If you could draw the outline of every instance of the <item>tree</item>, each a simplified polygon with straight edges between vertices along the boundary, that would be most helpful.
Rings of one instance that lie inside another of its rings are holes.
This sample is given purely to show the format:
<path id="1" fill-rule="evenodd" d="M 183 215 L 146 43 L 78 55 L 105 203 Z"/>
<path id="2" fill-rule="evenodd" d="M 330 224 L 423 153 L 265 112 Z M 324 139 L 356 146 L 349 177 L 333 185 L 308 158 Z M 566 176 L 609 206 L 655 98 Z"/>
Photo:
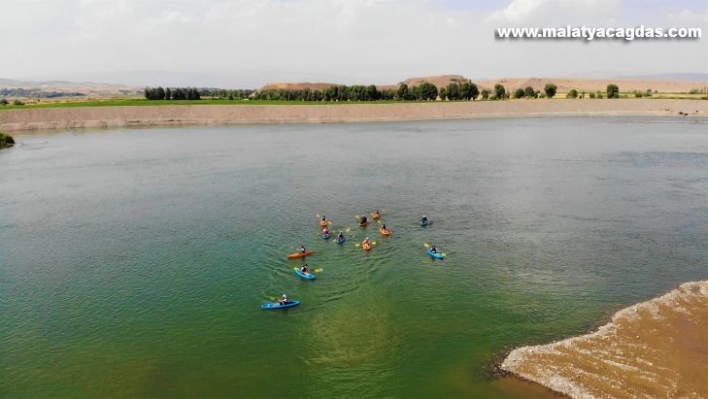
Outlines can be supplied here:
<path id="1" fill-rule="evenodd" d="M 397 92 L 397 96 L 399 100 L 405 100 L 408 98 L 409 94 L 409 89 L 407 84 L 403 83 L 401 83 L 398 88 Z"/>
<path id="2" fill-rule="evenodd" d="M 170 88 L 166 88 L 165 91 L 165 97 L 164 95 L 165 100 L 171 100 L 172 98 L 172 93 Z"/>
<path id="3" fill-rule="evenodd" d="M 441 100 L 441 101 L 445 101 L 447 96 L 446 89 L 447 88 L 443 87 L 439 89 L 439 96 Z"/>
<path id="4" fill-rule="evenodd" d="M 524 96 L 524 89 L 520 88 L 518 88 L 514 93 L 514 98 L 516 99 L 523 98 Z"/>
<path id="5" fill-rule="evenodd" d="M 3 99 L 0 99 L 0 105 L 5 106 L 9 104 L 9 103 L 5 98 L 1 98 Z"/>
<path id="6" fill-rule="evenodd" d="M 477 86 L 469 80 L 463 83 L 460 87 L 460 95 L 462 99 L 467 100 L 474 100 L 479 94 L 479 90 Z"/>
<path id="7" fill-rule="evenodd" d="M 524 90 L 524 96 L 528 98 L 534 98 L 536 97 L 536 93 L 532 86 L 527 86 Z"/>
<path id="8" fill-rule="evenodd" d="M 619 89 L 617 85 L 615 84 L 609 84 L 608 83 L 606 91 L 608 100 L 610 98 L 619 98 Z"/>
<path id="9" fill-rule="evenodd" d="M 596 97 L 595 93 L 589 93 L 589 98 L 591 99 L 595 99 Z"/>
<path id="10" fill-rule="evenodd" d="M 476 84 L 470 81 L 469 80 L 470 88 L 470 99 L 473 100 L 474 100 L 479 96 L 480 92 Z"/>
<path id="11" fill-rule="evenodd" d="M 547 83 L 544 88 L 544 91 L 547 97 L 549 98 L 553 98 L 555 95 L 557 91 L 557 86 L 551 83 Z"/>
<path id="12" fill-rule="evenodd" d="M 484 89 L 481 91 L 481 95 L 483 100 L 487 100 L 488 99 L 490 94 L 490 90 L 486 89 Z"/>
<path id="13" fill-rule="evenodd" d="M 447 97 L 452 101 L 460 100 L 462 98 L 460 85 L 454 82 L 453 83 L 449 83 L 446 88 L 445 87 Z"/>
<path id="14" fill-rule="evenodd" d="M 576 89 L 572 89 L 567 93 L 566 98 L 569 98 L 574 99 L 578 97 L 578 93 Z"/>
<path id="15" fill-rule="evenodd" d="M 505 99 L 506 97 L 506 91 L 503 85 L 498 83 L 494 86 L 495 99 Z"/>

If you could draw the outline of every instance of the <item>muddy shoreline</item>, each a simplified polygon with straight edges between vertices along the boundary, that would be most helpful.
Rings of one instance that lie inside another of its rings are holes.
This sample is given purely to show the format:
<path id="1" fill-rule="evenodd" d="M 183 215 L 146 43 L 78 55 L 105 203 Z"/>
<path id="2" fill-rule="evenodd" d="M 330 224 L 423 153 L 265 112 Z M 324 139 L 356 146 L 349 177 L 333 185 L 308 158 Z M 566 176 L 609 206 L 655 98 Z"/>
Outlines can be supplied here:
<path id="1" fill-rule="evenodd" d="M 621 310 L 614 315 L 611 322 L 601 327 L 593 333 L 548 344 L 514 349 L 501 364 L 501 370 L 508 372 L 524 380 L 531 381 L 573 398 L 657 398 L 661 397 L 708 398 L 708 298 L 708 281 L 684 283 L 663 296 Z"/>

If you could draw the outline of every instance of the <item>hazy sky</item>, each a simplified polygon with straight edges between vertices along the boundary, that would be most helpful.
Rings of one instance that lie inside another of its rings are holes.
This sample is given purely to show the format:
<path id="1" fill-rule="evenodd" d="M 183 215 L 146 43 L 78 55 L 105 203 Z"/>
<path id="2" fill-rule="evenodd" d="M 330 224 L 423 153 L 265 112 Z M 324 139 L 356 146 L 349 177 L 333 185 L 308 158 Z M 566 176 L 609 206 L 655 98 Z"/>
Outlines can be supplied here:
<path id="1" fill-rule="evenodd" d="M 170 85 L 176 79 L 188 84 L 230 87 L 255 87 L 269 81 L 302 80 L 353 83 L 395 83 L 408 77 L 441 74 L 461 74 L 475 79 L 507 77 L 554 77 L 588 75 L 635 75 L 684 72 L 708 73 L 708 0 L 479 0 L 131 0 L 0 0 L 0 78 L 25 79 L 119 80 L 136 85 L 140 77 L 158 80 L 154 84 Z M 632 27 L 642 24 L 655 27 L 702 27 L 704 38 L 697 40 L 592 41 L 520 41 L 494 40 L 496 26 L 551 27 L 568 25 L 600 27 Z"/>

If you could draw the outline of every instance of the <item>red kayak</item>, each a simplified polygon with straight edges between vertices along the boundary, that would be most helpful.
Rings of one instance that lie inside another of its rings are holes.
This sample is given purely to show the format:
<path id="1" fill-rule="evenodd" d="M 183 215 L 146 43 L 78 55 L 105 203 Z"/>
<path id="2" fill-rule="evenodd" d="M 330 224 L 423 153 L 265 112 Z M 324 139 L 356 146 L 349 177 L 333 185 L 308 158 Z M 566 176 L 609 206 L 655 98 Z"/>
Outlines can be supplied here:
<path id="1" fill-rule="evenodd" d="M 315 252 L 313 251 L 307 251 L 304 253 L 300 252 L 289 254 L 287 256 L 288 259 L 300 258 L 308 256 L 313 254 Z"/>

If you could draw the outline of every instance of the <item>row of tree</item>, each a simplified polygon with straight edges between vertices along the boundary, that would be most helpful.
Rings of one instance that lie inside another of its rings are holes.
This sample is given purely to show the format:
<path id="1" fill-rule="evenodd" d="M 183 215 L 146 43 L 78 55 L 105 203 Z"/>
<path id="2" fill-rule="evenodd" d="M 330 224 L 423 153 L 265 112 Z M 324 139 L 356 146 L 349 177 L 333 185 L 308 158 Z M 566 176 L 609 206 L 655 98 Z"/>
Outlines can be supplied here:
<path id="1" fill-rule="evenodd" d="M 483 89 L 481 92 L 476 84 L 469 80 L 453 82 L 439 89 L 433 83 L 425 82 L 412 86 L 402 83 L 395 89 L 379 89 L 374 85 L 332 86 L 322 90 L 302 89 L 270 89 L 258 91 L 248 90 L 238 90 L 182 88 L 145 88 L 144 95 L 148 100 L 200 100 L 205 97 L 234 100 L 249 98 L 256 100 L 285 101 L 394 101 L 434 101 L 438 99 L 453 101 L 467 101 L 474 100 L 481 96 L 482 100 L 501 100 L 511 98 L 554 98 L 557 92 L 557 86 L 552 83 L 547 83 L 542 92 L 530 86 L 517 89 L 514 93 L 510 93 L 501 83 L 495 85 L 493 90 Z M 607 98 L 619 98 L 619 88 L 614 84 L 608 84 L 606 91 Z M 579 95 L 576 89 L 571 89 L 565 97 L 576 99 Z M 602 98 L 602 93 L 598 90 L 596 98 Z M 584 91 L 579 97 L 584 99 Z"/>
<path id="2" fill-rule="evenodd" d="M 195 88 L 173 88 L 175 89 L 158 87 L 154 88 L 146 87 L 144 90 L 144 95 L 146 99 L 151 100 L 201 100 L 201 93 Z"/>

